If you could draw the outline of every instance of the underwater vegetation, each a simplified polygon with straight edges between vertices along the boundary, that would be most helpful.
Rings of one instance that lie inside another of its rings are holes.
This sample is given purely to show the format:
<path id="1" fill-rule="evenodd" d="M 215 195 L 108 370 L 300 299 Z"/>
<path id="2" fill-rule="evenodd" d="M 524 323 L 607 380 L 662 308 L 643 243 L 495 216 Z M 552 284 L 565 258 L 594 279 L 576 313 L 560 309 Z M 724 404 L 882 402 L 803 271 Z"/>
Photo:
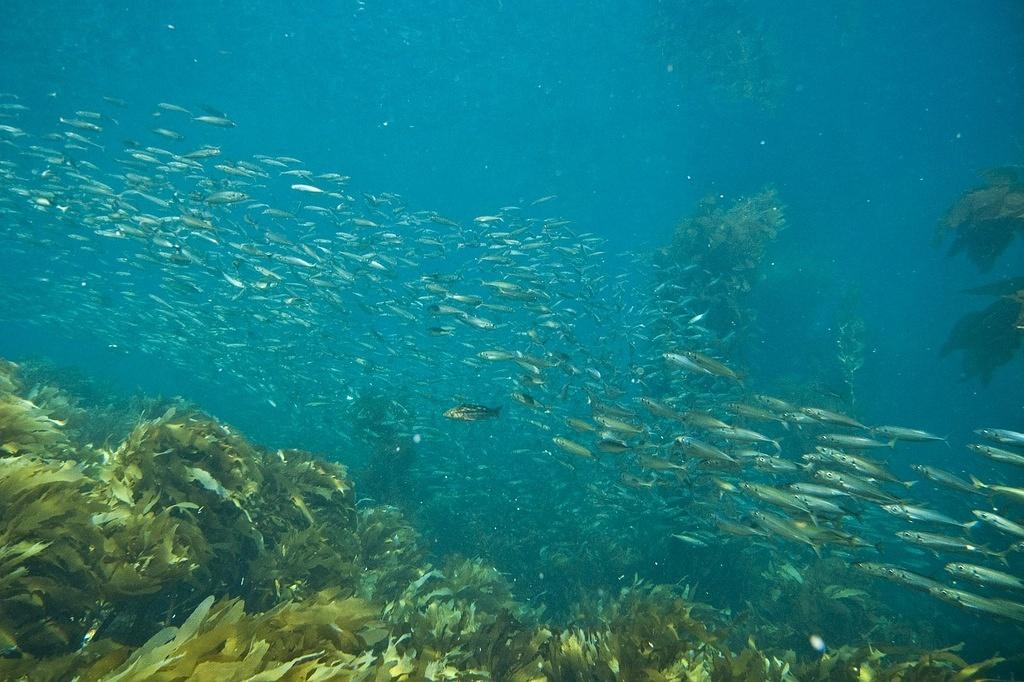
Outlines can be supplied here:
<path id="1" fill-rule="evenodd" d="M 857 375 L 863 367 L 865 359 L 865 323 L 863 319 L 852 311 L 852 306 L 847 305 L 847 312 L 838 324 L 838 331 L 836 340 L 837 350 L 837 359 L 841 368 L 847 403 L 852 406 L 856 404 L 856 395 L 855 391 Z"/>
<path id="2" fill-rule="evenodd" d="M 728 102 L 750 102 L 763 109 L 774 109 L 783 95 L 786 84 L 784 71 L 779 64 L 779 47 L 777 35 L 758 14 L 755 4 L 742 0 L 715 3 L 676 0 L 659 4 L 652 32 L 662 58 L 684 82 L 696 81 L 706 83 L 715 95 Z M 706 11 L 713 5 L 715 12 Z"/>
<path id="3" fill-rule="evenodd" d="M 984 172 L 987 185 L 965 192 L 949 210 L 939 226 L 936 238 L 939 243 L 949 237 L 953 239 L 949 252 L 950 257 L 963 252 L 983 272 L 989 271 L 997 259 L 1015 239 L 1024 235 L 1024 188 L 1016 168 L 996 168 Z"/>
<path id="4" fill-rule="evenodd" d="M 694 214 L 677 225 L 671 243 L 657 253 L 658 284 L 655 290 L 662 303 L 670 308 L 662 317 L 667 323 L 682 322 L 689 326 L 697 325 L 711 330 L 722 341 L 739 335 L 744 327 L 753 323 L 754 317 L 747 298 L 762 274 L 760 269 L 769 246 L 785 226 L 784 209 L 774 188 L 767 188 L 756 194 L 728 202 L 712 195 L 699 203 Z M 683 311 L 698 311 L 696 315 L 686 315 Z M 687 332 L 683 330 L 671 330 L 677 335 Z M 679 296 L 685 290 L 687 297 Z"/>
<path id="5" fill-rule="evenodd" d="M 941 351 L 943 356 L 958 350 L 962 352 L 963 372 L 966 377 L 975 377 L 987 384 L 996 370 L 1018 356 L 1024 340 L 1024 278 L 1012 278 L 994 284 L 970 290 L 969 293 L 996 298 L 984 309 L 968 313 L 957 321 Z"/>
<path id="6" fill-rule="evenodd" d="M 988 272 L 1015 239 L 1024 236 L 1024 189 L 1018 168 L 992 168 L 983 174 L 989 184 L 965 192 L 947 213 L 939 228 L 937 240 L 941 241 L 952 235 L 953 242 L 949 251 L 950 257 L 964 251 L 981 272 Z M 972 289 L 967 293 L 995 298 L 985 309 L 969 313 L 957 321 L 941 351 L 944 356 L 955 351 L 962 351 L 964 375 L 988 383 L 997 368 L 1010 362 L 1019 354 L 1024 336 L 1024 277 L 1015 277 Z"/>
<path id="7" fill-rule="evenodd" d="M 792 651 L 760 649 L 750 621 L 696 602 L 691 588 L 635 582 L 580 607 L 567 627 L 542 623 L 540 610 L 517 601 L 509 583 L 496 569 L 478 560 L 449 556 L 435 567 L 428 560 L 414 529 L 390 506 L 356 508 L 353 484 L 344 467 L 296 450 L 266 451 L 199 411 L 171 408 L 157 418 L 142 420 L 116 448 L 86 446 L 69 439 L 60 420 L 25 395 L 15 364 L 0 366 L 0 437 L 5 453 L 0 470 L 0 678 L 15 680 L 516 680 L 970 680 L 1003 659 L 970 664 L 950 650 L 931 651 L 877 646 L 845 647 L 802 661 Z M 840 610 L 865 596 L 854 588 L 832 595 Z M 62 390 L 50 387 L 35 393 L 63 405 Z"/>

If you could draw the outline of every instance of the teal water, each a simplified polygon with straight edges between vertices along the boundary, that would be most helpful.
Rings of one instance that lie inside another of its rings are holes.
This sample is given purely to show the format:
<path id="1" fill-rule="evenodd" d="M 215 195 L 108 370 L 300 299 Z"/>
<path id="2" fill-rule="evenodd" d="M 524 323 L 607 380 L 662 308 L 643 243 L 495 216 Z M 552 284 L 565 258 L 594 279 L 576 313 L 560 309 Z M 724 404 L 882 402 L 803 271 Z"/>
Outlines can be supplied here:
<path id="1" fill-rule="evenodd" d="M 723 405 L 765 394 L 850 415 L 867 425 L 897 424 L 948 438 L 948 443 L 902 443 L 876 457 L 901 481 L 921 479 L 910 465 L 925 464 L 991 484 L 1024 487 L 1022 468 L 968 451 L 980 427 L 1024 431 L 1024 375 L 1018 326 L 1009 358 L 986 376 L 965 371 L 961 353 L 940 353 L 958 319 L 994 301 L 964 290 L 1024 275 L 1022 239 L 1011 242 L 987 271 L 933 243 L 938 225 L 963 192 L 985 185 L 981 171 L 1020 163 L 1024 94 L 1024 10 L 1019 3 L 793 3 L 782 8 L 758 2 L 532 3 L 190 3 L 120 5 L 11 2 L 0 29 L 3 103 L 2 144 L 0 356 L 18 361 L 41 358 L 122 392 L 182 396 L 263 444 L 307 448 L 352 467 L 361 497 L 402 508 L 438 554 L 482 556 L 511 578 L 519 596 L 563 616 L 584 595 L 614 590 L 634 578 L 695 584 L 702 600 L 738 613 L 749 605 L 782 622 L 799 608 L 770 596 L 785 562 L 801 573 L 826 560 L 887 562 L 953 584 L 943 565 L 963 557 L 917 549 L 894 534 L 902 529 L 947 532 L 1000 552 L 1021 539 L 984 523 L 965 531 L 899 519 L 861 498 L 842 525 L 867 546 L 812 549 L 778 537 L 730 537 L 714 524 L 720 518 L 750 526 L 757 498 L 716 488 L 713 480 L 779 485 L 815 478 L 810 470 L 722 472 L 686 464 L 686 477 L 643 465 L 642 456 L 681 458 L 671 439 L 704 432 L 653 415 L 636 401 L 646 396 L 685 410 L 700 410 L 778 439 L 782 458 L 795 464 L 831 426 L 733 420 Z M 668 275 L 657 253 L 709 195 L 725 206 L 770 186 L 786 224 L 754 268 L 730 329 L 719 325 L 730 302 L 704 291 L 733 270 Z M 832 579 L 868 592 L 870 606 L 854 607 L 834 637 L 852 643 L 872 638 L 865 624 L 891 620 L 903 643 L 942 646 L 966 640 L 973 657 L 1020 651 L 1021 620 L 960 609 L 932 596 L 851 572 Z M 923 481 L 891 493 L 967 522 L 978 508 L 1024 520 L 1021 502 L 951 490 Z M 611 404 L 644 433 L 611 430 L 630 450 L 587 461 L 552 443 L 556 435 L 596 448 L 596 436 L 567 427 L 566 418 L 590 419 Z M 661 356 L 673 348 L 704 352 L 743 374 L 742 383 L 675 368 Z M 497 419 L 463 423 L 441 414 L 461 402 L 503 408 Z M 859 368 L 849 380 L 837 355 L 842 326 L 855 325 Z M 168 169 L 167 160 L 207 145 L 221 155 Z M 1020 604 L 1024 594 L 958 582 L 955 587 Z M 984 564 L 1020 576 L 1024 555 L 1012 551 L 1005 562 L 983 555 Z M 527 362 L 481 360 L 488 349 L 525 353 Z M 240 203 L 213 204 L 210 194 L 229 189 L 249 195 Z M 213 229 L 181 227 L 183 213 L 209 221 Z M 190 120 L 223 113 L 231 128 Z M 515 282 L 520 297 L 484 283 Z M 512 392 L 527 393 L 539 407 L 517 403 Z M 800 629 L 786 641 L 797 647 L 809 633 Z M 61 119 L 97 124 L 99 131 L 62 123 Z M 481 330 L 466 315 L 496 323 Z"/>

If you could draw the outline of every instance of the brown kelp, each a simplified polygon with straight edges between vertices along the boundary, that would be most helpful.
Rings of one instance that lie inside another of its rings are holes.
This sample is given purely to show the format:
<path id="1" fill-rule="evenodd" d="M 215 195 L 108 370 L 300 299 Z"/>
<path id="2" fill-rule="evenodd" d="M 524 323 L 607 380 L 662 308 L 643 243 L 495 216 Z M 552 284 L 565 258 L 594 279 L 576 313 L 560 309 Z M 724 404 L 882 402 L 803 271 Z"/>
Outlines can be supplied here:
<path id="1" fill-rule="evenodd" d="M 1024 235 L 1024 186 L 1021 182 L 1019 169 L 1013 167 L 989 169 L 983 175 L 987 181 L 986 185 L 965 192 L 949 210 L 941 222 L 936 237 L 936 241 L 942 241 L 951 236 L 953 241 L 949 252 L 950 256 L 964 252 L 981 271 L 988 271 L 1015 238 Z"/>
<path id="2" fill-rule="evenodd" d="M 689 326 L 699 325 L 710 330 L 720 339 L 726 338 L 754 320 L 747 297 L 762 274 L 761 267 L 769 246 L 785 226 L 784 209 L 774 189 L 767 188 L 758 193 L 728 202 L 718 197 L 708 197 L 700 202 L 694 214 L 677 225 L 671 243 L 657 253 L 658 279 L 655 298 L 665 310 L 664 318 L 679 327 L 665 330 L 674 337 L 684 336 Z M 687 292 L 685 299 L 680 292 Z"/>
<path id="3" fill-rule="evenodd" d="M 965 192 L 949 210 L 938 228 L 937 241 L 941 241 L 952 235 L 953 241 L 948 255 L 965 252 L 978 269 L 984 272 L 989 271 L 1014 240 L 1024 234 L 1024 192 L 1019 167 L 988 169 L 984 174 L 988 185 Z M 943 356 L 955 351 L 963 352 L 964 376 L 977 378 L 987 384 L 997 368 L 1009 362 L 1018 354 L 1024 334 L 1024 284 L 1019 276 L 973 289 L 967 293 L 999 297 L 983 309 L 966 314 L 957 321 L 941 351 Z"/>
<path id="4" fill-rule="evenodd" d="M 725 101 L 745 101 L 767 110 L 774 109 L 786 86 L 784 73 L 779 64 L 780 45 L 777 33 L 765 18 L 758 16 L 756 5 L 745 0 L 731 0 L 724 3 L 692 2 L 668 2 L 659 4 L 654 14 L 652 29 L 653 39 L 671 74 L 677 76 L 684 84 L 706 83 L 717 96 Z M 716 11 L 707 11 L 712 4 Z"/>
<path id="5" fill-rule="evenodd" d="M 1022 288 L 1000 295 L 983 309 L 966 314 L 957 321 L 941 350 L 943 356 L 958 351 L 963 353 L 962 359 L 964 376 L 977 378 L 987 384 L 996 370 L 1001 366 L 1010 362 L 1018 355 L 1024 341 L 1024 286 L 1019 277 L 1006 282 Z M 970 292 L 986 294 L 1001 287 L 991 286 Z"/>
<path id="6" fill-rule="evenodd" d="M 634 582 L 578 608 L 567 626 L 542 623 L 542 610 L 517 601 L 508 580 L 482 560 L 453 557 L 432 566 L 414 530 L 394 507 L 358 507 L 345 468 L 295 450 L 266 451 L 203 413 L 175 409 L 140 423 L 117 448 L 89 449 L 63 436 L 58 421 L 19 393 L 15 367 L 0 376 L 0 397 L 10 417 L 0 425 L 0 440 L 20 445 L 0 460 L 0 678 L 16 680 L 344 680 L 666 680 L 969 680 L 1002 659 L 970 664 L 951 651 L 843 647 L 806 661 L 784 647 L 761 648 L 748 619 L 697 602 L 692 588 Z M 832 590 L 840 619 L 847 603 L 861 598 L 855 587 Z M 46 440 L 27 441 L 23 426 L 40 423 Z"/>

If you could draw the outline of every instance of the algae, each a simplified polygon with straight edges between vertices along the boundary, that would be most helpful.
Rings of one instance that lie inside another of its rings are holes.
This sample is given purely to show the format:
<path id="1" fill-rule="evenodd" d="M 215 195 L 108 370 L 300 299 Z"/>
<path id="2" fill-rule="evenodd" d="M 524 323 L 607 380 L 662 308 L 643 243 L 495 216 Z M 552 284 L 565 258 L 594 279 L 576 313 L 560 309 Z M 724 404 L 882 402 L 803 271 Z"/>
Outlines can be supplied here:
<path id="1" fill-rule="evenodd" d="M 119 446 L 107 450 L 73 442 L 46 410 L 21 395 L 15 367 L 0 373 L 0 397 L 10 416 L 0 424 L 2 441 L 24 445 L 0 460 L 0 678 L 15 680 L 139 681 L 144 680 L 512 680 L 967 680 L 1001 663 L 1000 659 L 969 663 L 949 650 L 883 649 L 865 644 L 802 660 L 783 644 L 795 634 L 753 627 L 754 619 L 696 602 L 693 588 L 632 582 L 615 594 L 598 594 L 564 625 L 543 622 L 542 611 L 519 602 L 506 578 L 481 559 L 451 557 L 435 567 L 402 514 L 393 507 L 356 506 L 353 484 L 343 467 L 295 450 L 266 451 L 199 411 L 173 409 L 138 424 Z M 808 604 L 822 592 L 830 597 L 838 623 L 851 613 L 850 632 L 867 628 L 863 593 L 855 585 L 833 584 L 839 568 L 827 566 L 793 583 L 787 603 Z M 43 440 L 25 438 L 25 424 L 43 424 Z M 756 643 L 763 635 L 780 643 L 762 648 Z"/>

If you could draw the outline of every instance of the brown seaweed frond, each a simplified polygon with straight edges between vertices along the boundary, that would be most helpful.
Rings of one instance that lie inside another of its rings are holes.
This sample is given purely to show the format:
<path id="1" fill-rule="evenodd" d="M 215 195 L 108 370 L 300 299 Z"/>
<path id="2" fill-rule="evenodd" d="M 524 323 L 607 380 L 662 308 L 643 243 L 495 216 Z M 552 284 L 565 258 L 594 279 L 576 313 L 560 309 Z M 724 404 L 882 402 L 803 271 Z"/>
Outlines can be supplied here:
<path id="1" fill-rule="evenodd" d="M 87 617 L 94 608 L 102 585 L 93 569 L 92 555 L 104 540 L 90 517 L 104 507 L 89 494 L 90 482 L 72 462 L 54 463 L 27 457 L 0 458 L 0 628 L 9 640 L 7 646 L 18 651 L 41 654 L 52 654 L 71 648 L 88 628 Z"/>
<path id="2" fill-rule="evenodd" d="M 31 455 L 38 458 L 63 459 L 71 458 L 74 454 L 74 449 L 61 429 L 66 422 L 35 402 L 19 395 L 21 385 L 17 378 L 17 365 L 0 360 L 0 453 L 11 455 Z"/>
<path id="3" fill-rule="evenodd" d="M 1016 168 L 990 170 L 985 174 L 989 184 L 965 192 L 949 210 L 940 223 L 935 240 L 940 243 L 952 235 L 953 242 L 949 251 L 950 256 L 964 251 L 973 263 L 982 271 L 989 271 L 999 257 L 1016 237 L 1024 235 L 1024 185 Z"/>

